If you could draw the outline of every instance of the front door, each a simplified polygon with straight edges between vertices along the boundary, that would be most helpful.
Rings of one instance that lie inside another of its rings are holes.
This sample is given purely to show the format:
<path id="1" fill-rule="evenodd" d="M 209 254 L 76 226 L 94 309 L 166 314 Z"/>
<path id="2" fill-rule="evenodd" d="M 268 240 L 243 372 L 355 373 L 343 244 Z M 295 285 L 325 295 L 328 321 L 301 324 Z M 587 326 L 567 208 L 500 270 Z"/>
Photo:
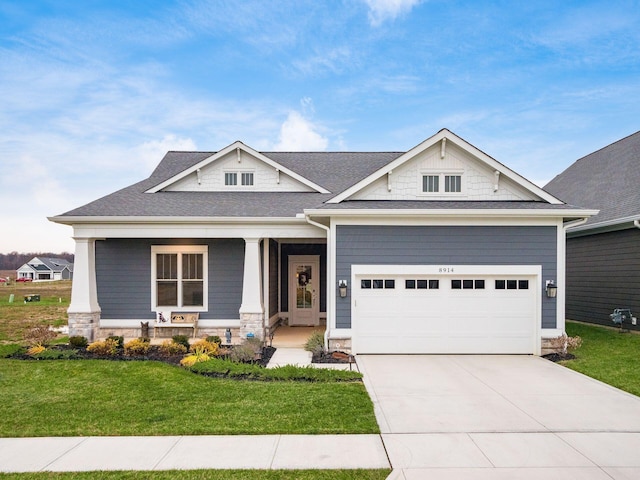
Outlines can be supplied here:
<path id="1" fill-rule="evenodd" d="M 289 325 L 294 326 L 306 326 L 319 324 L 319 289 L 320 285 L 319 266 L 319 256 L 289 256 Z"/>

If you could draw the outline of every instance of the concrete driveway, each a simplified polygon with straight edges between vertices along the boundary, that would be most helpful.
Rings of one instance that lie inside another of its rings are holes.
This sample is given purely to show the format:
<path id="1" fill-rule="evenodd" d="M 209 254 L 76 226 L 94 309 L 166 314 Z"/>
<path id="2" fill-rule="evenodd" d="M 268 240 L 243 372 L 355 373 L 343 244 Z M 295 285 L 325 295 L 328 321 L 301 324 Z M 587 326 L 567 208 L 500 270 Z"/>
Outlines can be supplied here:
<path id="1" fill-rule="evenodd" d="M 573 479 L 640 479 L 640 399 L 541 358 L 532 356 L 366 355 L 357 357 L 358 366 L 365 376 L 365 384 L 373 400 L 385 447 L 394 470 L 390 478 L 405 479 Z"/>

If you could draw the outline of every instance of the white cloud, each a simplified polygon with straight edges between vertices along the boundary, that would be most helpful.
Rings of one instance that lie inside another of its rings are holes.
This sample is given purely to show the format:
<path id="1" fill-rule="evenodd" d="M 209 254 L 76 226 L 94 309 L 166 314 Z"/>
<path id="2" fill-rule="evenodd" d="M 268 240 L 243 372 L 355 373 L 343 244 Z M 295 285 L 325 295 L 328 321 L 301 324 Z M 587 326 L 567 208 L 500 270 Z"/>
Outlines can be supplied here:
<path id="1" fill-rule="evenodd" d="M 368 18 L 371 26 L 376 27 L 388 20 L 393 20 L 399 16 L 407 13 L 415 6 L 419 4 L 423 0 L 365 0 L 365 1 L 369 8 Z"/>
<path id="2" fill-rule="evenodd" d="M 161 140 L 154 140 L 146 142 L 140 145 L 135 149 L 136 153 L 136 158 L 150 169 L 153 169 L 159 162 L 162 157 L 170 150 L 183 151 L 197 151 L 196 143 L 190 138 L 181 138 L 173 134 L 169 134 L 164 136 Z"/>
<path id="3" fill-rule="evenodd" d="M 308 120 L 303 117 L 299 112 L 291 111 L 282 125 L 280 131 L 279 142 L 275 145 L 274 149 L 278 151 L 321 151 L 326 150 L 328 143 L 328 139 L 324 137 L 316 131 L 317 127 Z"/>

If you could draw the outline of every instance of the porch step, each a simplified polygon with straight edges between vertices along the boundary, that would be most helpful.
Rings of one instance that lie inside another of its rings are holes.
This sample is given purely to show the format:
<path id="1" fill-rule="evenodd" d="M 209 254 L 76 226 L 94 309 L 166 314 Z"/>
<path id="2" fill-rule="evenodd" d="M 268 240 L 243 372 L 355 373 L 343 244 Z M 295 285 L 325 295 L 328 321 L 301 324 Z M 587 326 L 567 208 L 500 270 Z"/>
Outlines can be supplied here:
<path id="1" fill-rule="evenodd" d="M 311 365 L 312 353 L 301 348 L 295 348 L 279 347 L 274 354 L 268 363 L 267 368 L 272 368 L 286 365 L 307 366 Z"/>

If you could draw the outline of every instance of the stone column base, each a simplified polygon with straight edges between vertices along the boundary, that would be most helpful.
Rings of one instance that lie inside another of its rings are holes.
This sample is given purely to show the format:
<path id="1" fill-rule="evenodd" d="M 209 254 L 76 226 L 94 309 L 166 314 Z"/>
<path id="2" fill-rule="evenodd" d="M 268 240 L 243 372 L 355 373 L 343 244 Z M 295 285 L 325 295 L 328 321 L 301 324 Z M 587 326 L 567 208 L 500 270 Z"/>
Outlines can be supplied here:
<path id="1" fill-rule="evenodd" d="M 99 326 L 100 312 L 90 312 L 88 313 L 68 313 L 69 336 L 82 336 L 87 338 L 88 342 L 94 342 Z"/>
<path id="2" fill-rule="evenodd" d="M 262 313 L 240 313 L 240 336 L 242 339 L 246 339 L 248 333 L 253 333 L 254 337 L 264 340 L 265 336 L 264 321 L 264 317 Z"/>

